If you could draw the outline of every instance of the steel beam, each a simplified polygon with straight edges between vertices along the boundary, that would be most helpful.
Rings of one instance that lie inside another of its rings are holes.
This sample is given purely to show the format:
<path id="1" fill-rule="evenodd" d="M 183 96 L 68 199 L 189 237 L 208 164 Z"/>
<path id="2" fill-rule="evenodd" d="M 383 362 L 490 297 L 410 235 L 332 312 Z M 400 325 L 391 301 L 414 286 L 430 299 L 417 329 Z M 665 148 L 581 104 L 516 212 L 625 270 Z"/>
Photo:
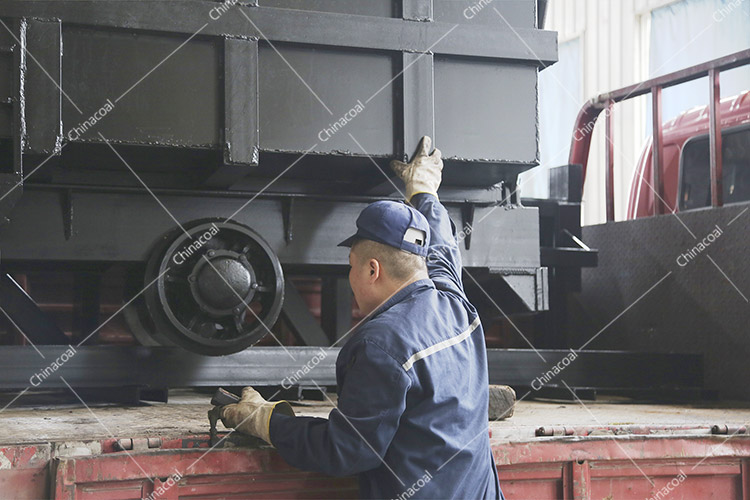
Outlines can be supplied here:
<path id="1" fill-rule="evenodd" d="M 663 201 L 665 194 L 664 190 L 662 166 L 664 162 L 663 157 L 662 102 L 662 87 L 658 86 L 654 86 L 651 91 L 652 99 L 652 176 L 651 180 L 654 193 L 654 198 L 653 215 L 659 215 L 663 214 L 665 209 Z"/>
<path id="2" fill-rule="evenodd" d="M 421 21 L 431 21 L 433 18 L 433 0 L 402 0 L 402 16 L 404 20 Z"/>
<path id="3" fill-rule="evenodd" d="M 206 357 L 177 348 L 100 346 L 73 347 L 75 351 L 66 362 L 60 363 L 62 354 L 71 347 L 65 346 L 38 346 L 45 359 L 29 346 L 9 346 L 0 348 L 0 363 L 3 367 L 3 376 L 0 380 L 0 389 L 41 389 L 66 388 L 63 377 L 71 386 L 85 388 L 134 386 L 157 387 L 173 387 L 251 385 L 277 386 L 284 384 L 284 379 L 294 375 L 317 356 L 320 361 L 309 373 L 300 375 L 294 382 L 301 384 L 335 385 L 335 360 L 338 350 L 326 350 L 310 347 L 289 347 L 287 351 L 280 348 L 254 347 L 233 355 L 217 357 Z M 46 376 L 41 372 L 56 360 L 60 367 L 52 375 Z"/>
<path id="4" fill-rule="evenodd" d="M 224 43 L 225 126 L 224 131 L 224 159 L 227 164 L 258 165 L 260 142 L 259 136 L 258 84 L 258 40 L 244 40 L 229 38 Z M 240 169 L 245 173 L 246 169 Z"/>
<path id="5" fill-rule="evenodd" d="M 36 189 L 27 184 L 24 194 L 12 215 L 13 223 L 0 227 L 0 238 L 3 242 L 3 259 L 8 265 L 23 261 L 53 261 L 83 264 L 87 261 L 147 261 L 154 243 L 175 228 L 175 222 L 151 196 L 142 190 L 87 188 L 74 189 L 76 208 L 74 216 L 76 231 L 69 240 L 65 240 L 63 204 L 59 201 L 62 190 L 48 188 Z M 366 205 L 378 198 L 355 198 L 350 201 L 312 198 L 304 196 L 262 195 L 248 203 L 255 196 L 251 193 L 153 190 L 154 194 L 176 219 L 182 223 L 211 217 L 228 218 L 253 228 L 269 243 L 284 265 L 343 265 L 347 263 L 348 249 L 334 246 L 354 232 L 356 218 Z M 499 209 L 484 206 L 476 208 L 476 221 L 470 250 L 461 249 L 464 265 L 469 268 L 539 268 L 539 223 L 537 209 L 519 207 Z M 296 204 L 290 214 L 294 230 L 293 241 L 287 241 L 281 207 L 284 200 L 293 198 Z M 460 220 L 460 206 L 448 205 L 448 211 L 455 222 Z M 503 252 L 495 252 L 495 248 L 504 248 Z"/>
<path id="6" fill-rule="evenodd" d="M 26 32 L 27 53 L 33 56 L 26 62 L 25 91 L 23 97 L 25 101 L 26 139 L 24 153 L 48 155 L 60 152 L 63 136 L 62 111 L 62 95 L 60 87 L 62 83 L 62 52 L 61 23 L 57 21 L 33 19 L 28 21 Z"/>
<path id="7" fill-rule="evenodd" d="M 564 386 L 563 381 L 572 387 L 599 388 L 651 388 L 676 387 L 701 387 L 703 383 L 702 355 L 619 351 L 576 351 L 575 359 L 569 362 L 563 363 L 563 359 L 572 355 L 572 350 L 540 350 L 536 352 L 528 349 L 488 349 L 489 376 L 491 384 L 503 384 L 522 387 L 532 387 L 533 381 L 544 376 L 554 366 L 565 366 L 558 375 L 546 382 L 533 385 L 544 386 Z M 542 361 L 540 355 L 547 361 Z"/>
<path id="8" fill-rule="evenodd" d="M 284 317 L 293 331 L 297 336 L 301 340 L 308 346 L 327 346 L 332 344 L 318 322 L 314 318 L 309 308 L 291 280 L 287 277 L 285 280 L 285 294 L 282 312 Z"/>
<path id="9" fill-rule="evenodd" d="M 722 145 L 720 73 L 716 68 L 711 68 L 709 72 L 709 137 L 710 159 L 711 201 L 713 207 L 719 207 L 723 206 L 723 174 Z"/>
<path id="10" fill-rule="evenodd" d="M 0 97 L 4 102 L 0 104 L 0 122 L 7 120 L 8 130 L 5 124 L 0 124 L 0 135 L 7 135 L 10 140 L 10 153 L 7 159 L 8 163 L 12 162 L 12 167 L 0 174 L 0 192 L 4 193 L 0 199 L 0 223 L 8 223 L 7 216 L 20 198 L 23 192 L 23 179 L 25 159 L 23 153 L 23 146 L 26 139 L 25 116 L 25 100 L 21 98 L 24 94 L 25 75 L 19 71 L 12 75 L 9 81 L 5 80 L 7 85 L 6 94 Z M 3 29 L 4 34 L 0 38 L 0 60 L 7 61 L 15 68 L 26 67 L 26 26 L 25 22 L 16 21 L 7 23 L 10 33 Z"/>
<path id="11" fill-rule="evenodd" d="M 75 354 L 38 385 L 39 389 L 66 388 L 61 376 L 74 387 L 112 387 L 140 385 L 151 387 L 187 387 L 233 385 L 282 385 L 286 377 L 300 376 L 289 385 L 306 384 L 335 385 L 335 361 L 340 349 L 315 347 L 254 347 L 233 355 L 218 357 L 206 357 L 177 348 L 155 347 L 83 346 L 75 348 Z M 561 387 L 564 379 L 569 386 L 598 389 L 611 388 L 697 388 L 703 385 L 702 355 L 643 353 L 620 351 L 583 351 L 556 377 L 545 384 L 550 387 Z M 490 384 L 503 384 L 518 388 L 531 386 L 532 382 L 570 354 L 568 350 L 488 349 L 489 379 Z M 0 348 L 0 364 L 3 368 L 0 390 L 21 390 L 31 386 L 30 379 L 67 350 L 68 346 L 38 346 L 45 359 L 29 346 L 6 346 Z M 297 372 L 307 363 L 314 364 L 314 368 L 304 373 Z"/>
<path id="12" fill-rule="evenodd" d="M 500 29 L 496 26 L 484 26 L 480 24 L 456 24 L 433 22 L 415 22 L 408 20 L 367 16 L 236 5 L 230 10 L 219 16 L 215 14 L 216 3 L 191 1 L 179 2 L 114 0 L 98 2 L 82 2 L 78 0 L 65 0 L 38 2 L 4 0 L 0 5 L 0 16 L 58 19 L 63 23 L 178 33 L 188 36 L 196 34 L 255 39 L 311 45 L 358 48 L 374 50 L 421 52 L 431 51 L 436 54 L 482 57 L 523 61 L 529 64 L 545 66 L 557 61 L 557 33 L 530 28 Z"/>
<path id="13" fill-rule="evenodd" d="M 606 209 L 606 220 L 609 222 L 614 221 L 615 217 L 614 184 L 614 170 L 615 166 L 614 155 L 614 125 L 613 110 L 614 102 L 610 101 L 607 106 L 606 115 L 606 120 L 605 135 L 606 139 L 605 152 L 605 187 Z"/>
<path id="14" fill-rule="evenodd" d="M 434 60 L 432 54 L 404 52 L 402 61 L 403 103 L 403 150 L 406 155 L 412 155 L 416 149 L 422 136 L 427 135 L 435 138 L 435 124 L 434 101 L 435 97 L 434 78 Z"/>

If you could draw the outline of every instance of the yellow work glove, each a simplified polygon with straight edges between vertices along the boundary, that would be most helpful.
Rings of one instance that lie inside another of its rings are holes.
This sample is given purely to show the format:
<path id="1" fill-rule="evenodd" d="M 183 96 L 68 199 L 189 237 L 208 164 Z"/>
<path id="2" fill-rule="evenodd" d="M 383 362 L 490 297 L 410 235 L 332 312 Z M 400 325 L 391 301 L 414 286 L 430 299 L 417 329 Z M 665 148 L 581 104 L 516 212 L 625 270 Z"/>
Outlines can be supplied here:
<path id="1" fill-rule="evenodd" d="M 424 136 L 421 140 L 416 152 L 414 156 L 408 164 L 397 160 L 393 160 L 390 165 L 398 177 L 403 180 L 406 186 L 406 201 L 409 202 L 414 195 L 421 193 L 429 193 L 437 196 L 437 192 L 442 180 L 442 174 L 443 164 L 440 150 L 436 149 L 430 154 L 432 143 L 430 136 Z"/>
<path id="2" fill-rule="evenodd" d="M 271 444 L 270 435 L 270 420 L 272 413 L 276 411 L 289 416 L 295 416 L 291 406 L 287 401 L 267 402 L 253 387 L 244 387 L 240 402 L 222 407 L 221 412 L 221 420 L 225 427 L 234 428 L 242 433 L 257 437 Z"/>

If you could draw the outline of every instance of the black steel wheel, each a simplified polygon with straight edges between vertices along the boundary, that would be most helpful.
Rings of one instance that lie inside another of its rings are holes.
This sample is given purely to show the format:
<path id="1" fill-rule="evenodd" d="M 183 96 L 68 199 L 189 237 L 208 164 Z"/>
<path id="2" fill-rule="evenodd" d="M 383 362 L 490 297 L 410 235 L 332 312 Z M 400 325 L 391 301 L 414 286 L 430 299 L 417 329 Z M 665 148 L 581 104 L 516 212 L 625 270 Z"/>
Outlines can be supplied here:
<path id="1" fill-rule="evenodd" d="M 146 306 L 144 295 L 142 292 L 144 287 L 144 266 L 139 265 L 128 267 L 123 296 L 123 300 L 126 304 L 122 312 L 126 323 L 132 335 L 141 345 L 148 346 L 174 346 L 174 343 L 159 333 L 155 328 L 151 317 Z"/>
<path id="2" fill-rule="evenodd" d="M 154 283 L 144 291 L 145 303 L 156 330 L 170 341 L 191 351 L 207 355 L 223 355 L 238 352 L 258 342 L 268 333 L 280 314 L 284 292 L 284 279 L 280 262 L 268 244 L 252 229 L 232 221 L 226 222 L 220 219 L 208 219 L 185 225 L 185 231 L 177 230 L 155 249 L 146 267 L 145 284 Z"/>

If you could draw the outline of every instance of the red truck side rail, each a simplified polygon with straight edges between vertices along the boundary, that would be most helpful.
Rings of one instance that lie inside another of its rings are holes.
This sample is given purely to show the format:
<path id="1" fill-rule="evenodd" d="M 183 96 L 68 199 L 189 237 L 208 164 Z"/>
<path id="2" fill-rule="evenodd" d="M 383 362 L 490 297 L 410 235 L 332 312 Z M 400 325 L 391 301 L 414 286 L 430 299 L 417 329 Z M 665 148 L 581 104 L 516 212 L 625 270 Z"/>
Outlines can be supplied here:
<path id="1" fill-rule="evenodd" d="M 614 221 L 614 129 L 613 110 L 614 104 L 650 93 L 652 101 L 653 140 L 651 159 L 651 185 L 654 191 L 653 215 L 665 214 L 664 163 L 664 146 L 662 132 L 662 90 L 666 88 L 707 76 L 709 80 L 709 131 L 710 151 L 711 205 L 717 207 L 723 206 L 722 165 L 720 86 L 720 72 L 750 64 L 750 48 L 727 56 L 602 94 L 588 101 L 581 109 L 576 120 L 569 156 L 569 164 L 581 164 L 583 168 L 584 183 L 586 173 L 593 129 L 600 114 L 606 110 L 605 138 L 606 136 L 605 172 L 606 221 Z"/>

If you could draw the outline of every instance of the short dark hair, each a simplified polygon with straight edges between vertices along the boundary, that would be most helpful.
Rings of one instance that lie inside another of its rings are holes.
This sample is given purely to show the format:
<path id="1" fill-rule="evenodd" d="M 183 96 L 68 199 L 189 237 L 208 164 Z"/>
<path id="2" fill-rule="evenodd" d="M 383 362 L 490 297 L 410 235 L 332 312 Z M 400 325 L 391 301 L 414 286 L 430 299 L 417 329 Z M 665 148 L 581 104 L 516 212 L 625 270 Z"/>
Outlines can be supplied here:
<path id="1" fill-rule="evenodd" d="M 367 259 L 374 258 L 382 265 L 388 275 L 397 280 L 406 280 L 420 271 L 427 272 L 426 262 L 425 258 L 412 253 L 371 240 L 365 239 L 357 239 L 352 246 L 352 251 L 357 251 L 357 255 L 361 258 Z"/>

